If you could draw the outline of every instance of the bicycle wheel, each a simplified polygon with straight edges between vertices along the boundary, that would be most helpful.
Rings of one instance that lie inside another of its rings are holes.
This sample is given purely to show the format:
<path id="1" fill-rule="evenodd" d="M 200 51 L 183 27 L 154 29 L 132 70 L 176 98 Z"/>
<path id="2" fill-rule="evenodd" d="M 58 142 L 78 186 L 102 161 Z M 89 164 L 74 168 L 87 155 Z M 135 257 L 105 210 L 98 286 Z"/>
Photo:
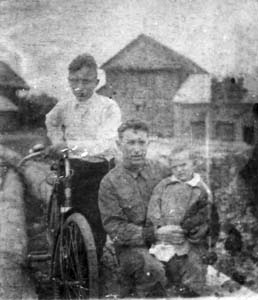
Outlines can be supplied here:
<path id="1" fill-rule="evenodd" d="M 98 298 L 98 264 L 95 243 L 91 229 L 86 219 L 80 213 L 74 213 L 68 217 L 63 226 L 63 229 L 58 236 L 52 263 L 52 275 L 54 295 L 55 299 L 75 299 Z"/>
<path id="2" fill-rule="evenodd" d="M 49 250 L 52 255 L 53 251 L 54 243 L 55 242 L 57 234 L 59 231 L 59 226 L 61 218 L 60 209 L 59 205 L 58 204 L 57 192 L 55 189 L 52 194 L 48 205 L 47 216 L 47 238 L 49 246 Z"/>

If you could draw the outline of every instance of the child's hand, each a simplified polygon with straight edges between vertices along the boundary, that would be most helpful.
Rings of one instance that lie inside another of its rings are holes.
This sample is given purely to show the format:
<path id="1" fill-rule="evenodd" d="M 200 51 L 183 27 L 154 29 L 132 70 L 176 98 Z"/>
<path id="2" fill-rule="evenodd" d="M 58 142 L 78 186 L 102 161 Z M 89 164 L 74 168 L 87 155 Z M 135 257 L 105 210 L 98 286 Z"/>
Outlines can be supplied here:
<path id="1" fill-rule="evenodd" d="M 156 234 L 157 240 L 163 242 L 171 244 L 182 244 L 185 240 L 185 231 L 178 225 L 165 225 L 167 226 L 163 226 L 157 229 Z"/>
<path id="2" fill-rule="evenodd" d="M 208 224 L 203 224 L 199 226 L 197 226 L 191 230 L 187 233 L 188 240 L 192 243 L 199 243 L 200 241 L 201 240 L 207 236 L 209 227 Z"/>

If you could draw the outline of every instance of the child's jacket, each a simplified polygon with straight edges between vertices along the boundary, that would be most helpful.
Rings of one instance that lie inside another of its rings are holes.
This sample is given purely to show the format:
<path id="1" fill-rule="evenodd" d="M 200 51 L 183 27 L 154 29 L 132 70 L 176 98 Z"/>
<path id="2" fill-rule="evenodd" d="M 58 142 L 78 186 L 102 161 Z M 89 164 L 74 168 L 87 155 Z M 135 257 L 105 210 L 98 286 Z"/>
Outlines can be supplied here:
<path id="1" fill-rule="evenodd" d="M 170 259 L 174 254 L 181 255 L 187 254 L 190 248 L 192 243 L 197 244 L 201 240 L 198 238 L 193 240 L 195 228 L 199 228 L 198 225 L 205 226 L 205 222 L 207 223 L 206 230 L 208 226 L 209 210 L 208 206 L 210 199 L 210 192 L 208 188 L 201 178 L 199 174 L 195 173 L 192 179 L 187 182 L 181 182 L 173 175 L 161 181 L 155 188 L 149 203 L 147 216 L 147 220 L 153 223 L 156 229 L 163 226 L 170 225 L 175 225 L 181 228 L 187 216 L 186 228 L 182 228 L 185 230 L 185 235 L 181 245 L 176 245 L 168 244 L 161 242 L 153 246 L 150 250 L 152 254 L 156 255 L 158 259 L 166 261 Z M 198 211 L 198 206 L 194 205 L 200 201 L 207 204 L 205 209 L 200 209 L 200 214 Z M 192 217 L 191 215 L 193 206 L 196 212 Z"/>

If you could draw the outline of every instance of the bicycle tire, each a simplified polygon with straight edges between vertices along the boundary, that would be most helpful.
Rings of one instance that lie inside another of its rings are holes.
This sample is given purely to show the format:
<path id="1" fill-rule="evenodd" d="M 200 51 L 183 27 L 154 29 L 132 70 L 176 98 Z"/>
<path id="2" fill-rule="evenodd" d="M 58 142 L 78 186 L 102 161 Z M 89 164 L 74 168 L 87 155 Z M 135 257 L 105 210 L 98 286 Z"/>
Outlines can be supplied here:
<path id="1" fill-rule="evenodd" d="M 91 228 L 85 217 L 79 213 L 74 213 L 67 218 L 63 225 L 63 228 L 60 232 L 57 238 L 54 254 L 52 258 L 51 271 L 51 275 L 53 286 L 54 299 L 77 299 L 98 298 L 99 294 L 99 290 L 98 281 L 99 277 L 98 270 L 98 263 L 95 243 Z"/>

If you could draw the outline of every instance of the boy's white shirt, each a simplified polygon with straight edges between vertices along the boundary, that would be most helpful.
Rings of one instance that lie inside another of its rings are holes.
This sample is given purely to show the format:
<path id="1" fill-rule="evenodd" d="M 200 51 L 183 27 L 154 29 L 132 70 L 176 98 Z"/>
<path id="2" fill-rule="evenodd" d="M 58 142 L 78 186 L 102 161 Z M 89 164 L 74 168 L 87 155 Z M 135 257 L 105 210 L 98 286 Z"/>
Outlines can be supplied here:
<path id="1" fill-rule="evenodd" d="M 183 244 L 178 245 L 174 245 L 163 242 L 157 243 L 159 244 L 152 245 L 150 249 L 149 248 L 149 253 L 155 256 L 158 260 L 162 261 L 167 262 L 176 254 L 179 256 L 187 254 L 189 252 L 190 246 L 189 242 L 186 239 Z M 204 185 L 204 186 L 209 196 L 211 193 L 207 185 L 202 181 L 201 176 L 197 173 L 193 173 L 193 176 L 191 180 L 184 182 L 187 184 L 193 187 L 197 186 L 200 182 Z M 172 182 L 180 182 L 173 174 L 170 178 Z"/>
<path id="2" fill-rule="evenodd" d="M 74 150 L 71 156 L 80 158 L 86 155 L 97 155 L 106 152 L 116 153 L 117 149 L 115 141 L 117 140 L 117 129 L 121 123 L 121 112 L 117 103 L 113 100 L 94 93 L 91 98 L 86 101 L 80 102 L 74 98 L 64 101 L 60 101 L 46 116 L 46 120 L 47 134 L 53 145 L 66 142 L 68 147 Z M 66 125 L 64 130 L 61 125 Z"/>

